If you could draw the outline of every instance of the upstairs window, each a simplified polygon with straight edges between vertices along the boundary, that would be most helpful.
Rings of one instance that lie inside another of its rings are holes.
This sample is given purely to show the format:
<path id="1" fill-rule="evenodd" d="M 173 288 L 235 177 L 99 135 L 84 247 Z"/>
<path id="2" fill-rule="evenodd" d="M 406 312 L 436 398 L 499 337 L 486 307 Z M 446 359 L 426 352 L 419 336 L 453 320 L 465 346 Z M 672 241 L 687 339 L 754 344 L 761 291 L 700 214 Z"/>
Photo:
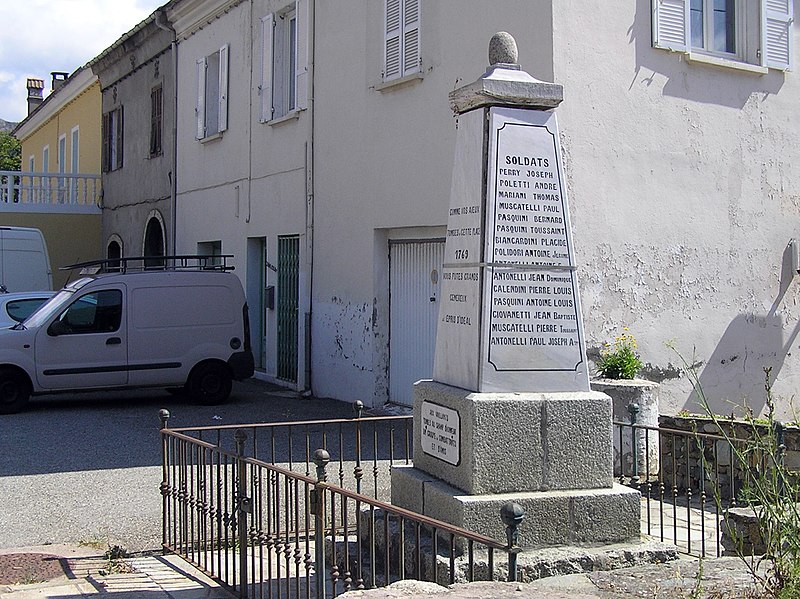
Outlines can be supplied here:
<path id="1" fill-rule="evenodd" d="M 150 139 L 149 154 L 151 158 L 162 154 L 162 132 L 163 110 L 163 100 L 162 87 L 159 85 L 151 91 L 151 116 Z"/>
<path id="2" fill-rule="evenodd" d="M 384 58 L 383 81 L 389 81 L 419 73 L 421 69 L 420 38 L 420 0 L 385 0 Z"/>
<path id="3" fill-rule="evenodd" d="M 120 107 L 103 115 L 102 132 L 102 166 L 104 172 L 110 172 L 122 168 L 123 162 L 123 109 Z"/>
<path id="4" fill-rule="evenodd" d="M 653 0 L 653 47 L 688 53 L 689 58 L 709 62 L 719 62 L 733 66 L 737 63 L 759 67 L 786 70 L 791 68 L 793 61 L 793 46 L 791 26 L 793 13 L 793 0 L 758 0 L 751 2 L 744 0 Z"/>
<path id="5" fill-rule="evenodd" d="M 197 61 L 197 103 L 196 107 L 197 127 L 196 135 L 197 139 L 202 139 L 221 133 L 227 129 L 228 98 L 228 59 L 229 47 L 226 43 L 216 52 Z"/>
<path id="6" fill-rule="evenodd" d="M 264 122 L 283 117 L 307 107 L 308 65 L 308 0 L 297 0 L 283 11 L 266 15 L 261 21 L 261 78 L 259 89 L 261 100 L 261 121 Z"/>

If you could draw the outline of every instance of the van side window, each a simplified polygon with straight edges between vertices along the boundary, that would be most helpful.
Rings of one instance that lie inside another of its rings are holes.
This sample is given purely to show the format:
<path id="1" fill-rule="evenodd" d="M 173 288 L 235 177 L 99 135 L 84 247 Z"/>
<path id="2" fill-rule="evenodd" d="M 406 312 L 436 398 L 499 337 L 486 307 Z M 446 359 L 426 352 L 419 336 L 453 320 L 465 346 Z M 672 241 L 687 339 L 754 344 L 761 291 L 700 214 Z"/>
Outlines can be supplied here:
<path id="1" fill-rule="evenodd" d="M 70 305 L 61 315 L 58 319 L 58 334 L 108 333 L 118 330 L 121 322 L 122 308 L 122 294 L 120 290 L 104 290 L 84 295 Z"/>

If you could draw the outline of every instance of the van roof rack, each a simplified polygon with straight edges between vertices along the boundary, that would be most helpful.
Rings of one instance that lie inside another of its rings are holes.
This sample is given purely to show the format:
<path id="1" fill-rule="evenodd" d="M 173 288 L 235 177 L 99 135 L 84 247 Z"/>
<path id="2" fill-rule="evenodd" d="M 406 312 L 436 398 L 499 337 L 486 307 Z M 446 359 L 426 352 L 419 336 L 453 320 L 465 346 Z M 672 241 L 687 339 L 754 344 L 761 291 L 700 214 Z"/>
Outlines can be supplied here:
<path id="1" fill-rule="evenodd" d="M 208 255 L 141 256 L 131 257 L 109 258 L 78 263 L 61 267 L 59 270 L 73 270 L 80 269 L 80 274 L 89 275 L 103 273 L 122 273 L 136 271 L 179 270 L 191 270 L 233 271 L 235 267 L 227 263 L 227 258 L 233 258 L 233 255 Z"/>

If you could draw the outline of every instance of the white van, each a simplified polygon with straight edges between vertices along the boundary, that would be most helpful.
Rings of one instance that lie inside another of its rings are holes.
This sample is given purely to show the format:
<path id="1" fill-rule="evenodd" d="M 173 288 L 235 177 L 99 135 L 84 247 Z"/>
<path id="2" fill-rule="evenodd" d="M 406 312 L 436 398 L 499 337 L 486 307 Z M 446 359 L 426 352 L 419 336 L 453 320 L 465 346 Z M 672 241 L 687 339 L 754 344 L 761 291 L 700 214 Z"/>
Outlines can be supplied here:
<path id="1" fill-rule="evenodd" d="M 81 275 L 25 320 L 12 328 L 0 330 L 0 413 L 11 413 L 23 408 L 31 395 L 69 391 L 159 387 L 186 392 L 203 404 L 223 402 L 230 394 L 232 381 L 251 377 L 254 371 L 254 361 L 250 343 L 248 309 L 240 281 L 225 265 L 208 267 L 203 257 L 190 257 L 196 264 L 187 267 L 187 257 L 165 257 L 154 267 L 152 258 L 127 258 L 75 265 L 95 271 L 102 267 L 119 271 Z M 134 271 L 129 265 L 135 260 L 141 261 L 143 268 Z"/>
<path id="2" fill-rule="evenodd" d="M 48 254 L 44 238 L 40 230 L 32 228 L 0 226 L 0 292 L 11 292 L 52 290 L 52 273 Z"/>

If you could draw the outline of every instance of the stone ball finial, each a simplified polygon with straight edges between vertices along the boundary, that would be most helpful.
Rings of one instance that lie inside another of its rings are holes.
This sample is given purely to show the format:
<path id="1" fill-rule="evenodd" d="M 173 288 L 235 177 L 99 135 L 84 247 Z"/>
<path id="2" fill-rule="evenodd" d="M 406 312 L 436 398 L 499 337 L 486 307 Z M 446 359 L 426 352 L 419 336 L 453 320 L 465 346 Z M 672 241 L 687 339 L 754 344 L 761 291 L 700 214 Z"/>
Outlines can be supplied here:
<path id="1" fill-rule="evenodd" d="M 506 32 L 502 31 L 493 35 L 489 44 L 489 65 L 502 64 L 518 64 L 518 51 L 516 42 L 512 35 Z"/>

